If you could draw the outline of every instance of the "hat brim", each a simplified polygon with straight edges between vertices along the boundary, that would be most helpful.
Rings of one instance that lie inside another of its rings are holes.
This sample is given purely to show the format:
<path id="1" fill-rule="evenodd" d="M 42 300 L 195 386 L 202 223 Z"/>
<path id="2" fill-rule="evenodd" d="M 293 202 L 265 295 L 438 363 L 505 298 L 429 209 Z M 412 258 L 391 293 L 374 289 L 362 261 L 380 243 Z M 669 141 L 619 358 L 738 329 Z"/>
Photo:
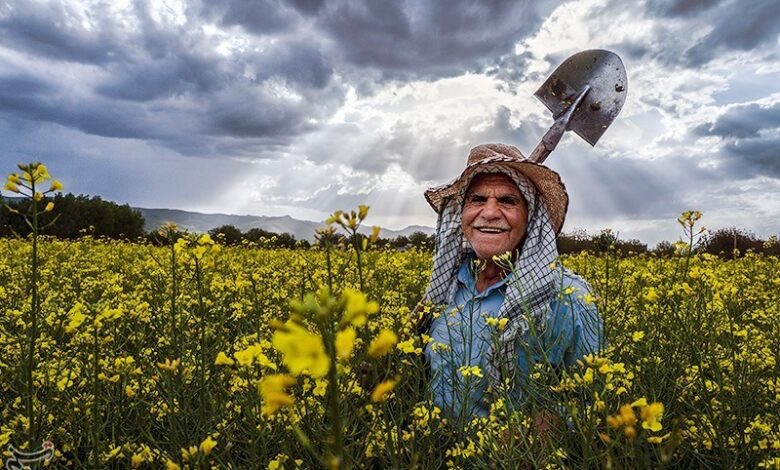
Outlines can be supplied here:
<path id="1" fill-rule="evenodd" d="M 463 195 L 474 176 L 483 173 L 500 173 L 503 168 L 512 168 L 526 176 L 537 188 L 549 213 L 550 219 L 556 234 L 560 233 L 567 214 L 569 199 L 566 189 L 558 173 L 539 163 L 528 161 L 521 161 L 511 157 L 498 156 L 479 161 L 468 166 L 459 177 L 449 183 L 426 190 L 424 194 L 426 199 L 434 210 L 439 214 L 445 200 L 450 197 Z"/>

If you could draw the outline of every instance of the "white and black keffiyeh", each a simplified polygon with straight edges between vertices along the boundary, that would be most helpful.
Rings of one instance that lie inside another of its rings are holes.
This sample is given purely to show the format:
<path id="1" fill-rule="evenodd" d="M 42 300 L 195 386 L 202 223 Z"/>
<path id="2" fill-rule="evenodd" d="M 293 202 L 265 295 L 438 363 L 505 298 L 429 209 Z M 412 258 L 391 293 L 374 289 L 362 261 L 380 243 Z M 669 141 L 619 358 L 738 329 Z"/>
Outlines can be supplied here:
<path id="1" fill-rule="evenodd" d="M 515 368 L 517 342 L 529 331 L 531 320 L 537 328 L 543 328 L 547 319 L 556 284 L 555 271 L 550 267 L 558 257 L 555 234 L 547 209 L 535 187 L 521 172 L 500 164 L 492 165 L 487 164 L 481 173 L 504 173 L 513 180 L 525 198 L 528 206 L 528 225 L 521 251 L 514 261 L 513 272 L 507 279 L 505 297 L 499 311 L 499 317 L 510 319 L 499 338 L 498 345 L 492 347 L 486 362 L 486 373 L 490 384 L 495 387 L 501 383 L 502 375 L 514 372 Z M 437 223 L 436 244 L 431 278 L 423 300 L 445 307 L 453 301 L 457 290 L 457 275 L 461 264 L 471 250 L 464 236 L 461 225 L 461 216 L 464 197 L 470 181 L 466 181 L 459 193 L 446 199 L 442 206 Z"/>

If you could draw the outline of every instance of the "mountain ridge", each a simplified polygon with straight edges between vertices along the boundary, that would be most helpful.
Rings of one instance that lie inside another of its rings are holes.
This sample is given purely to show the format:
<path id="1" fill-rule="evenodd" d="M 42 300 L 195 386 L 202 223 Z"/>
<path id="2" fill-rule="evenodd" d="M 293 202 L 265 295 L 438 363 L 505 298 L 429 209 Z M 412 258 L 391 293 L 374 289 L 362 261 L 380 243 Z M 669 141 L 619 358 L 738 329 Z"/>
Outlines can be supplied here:
<path id="1" fill-rule="evenodd" d="M 326 226 L 323 222 L 296 219 L 289 215 L 272 216 L 241 215 L 217 213 L 205 213 L 175 209 L 131 207 L 143 215 L 145 222 L 145 231 L 150 231 L 158 228 L 166 222 L 175 223 L 179 228 L 197 232 L 204 232 L 223 225 L 232 225 L 244 232 L 254 228 L 276 233 L 289 233 L 297 239 L 305 239 L 313 243 L 316 229 Z M 399 230 L 394 230 L 382 228 L 380 236 L 384 238 L 395 238 L 399 236 L 406 236 L 419 231 L 429 235 L 435 232 L 434 228 L 420 225 L 411 225 Z M 359 233 L 369 234 L 371 230 L 371 225 L 360 227 Z"/>

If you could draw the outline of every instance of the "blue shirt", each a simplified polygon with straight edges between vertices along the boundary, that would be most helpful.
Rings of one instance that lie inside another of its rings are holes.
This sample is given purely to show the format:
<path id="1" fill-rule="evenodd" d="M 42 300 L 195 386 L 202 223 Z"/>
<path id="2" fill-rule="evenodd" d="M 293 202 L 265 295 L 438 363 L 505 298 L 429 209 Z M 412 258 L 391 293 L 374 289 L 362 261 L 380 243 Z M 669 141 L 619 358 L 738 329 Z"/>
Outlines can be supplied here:
<path id="1" fill-rule="evenodd" d="M 454 300 L 441 315 L 433 320 L 429 333 L 432 339 L 426 346 L 426 355 L 432 371 L 430 386 L 435 405 L 452 418 L 467 418 L 475 415 L 487 416 L 489 409 L 483 398 L 488 384 L 484 373 L 488 354 L 500 328 L 491 318 L 497 318 L 506 290 L 506 278 L 478 293 L 476 287 L 469 261 L 464 261 L 458 273 L 458 288 Z M 594 304 L 585 297 L 592 291 L 583 279 L 564 268 L 558 268 L 562 278 L 559 295 L 553 297 L 546 327 L 539 333 L 530 330 L 520 343 L 517 352 L 517 369 L 521 377 L 527 377 L 534 364 L 544 361 L 559 367 L 568 367 L 587 354 L 596 353 L 603 342 L 603 324 Z M 519 398 L 519 390 L 514 390 L 512 396 Z"/>

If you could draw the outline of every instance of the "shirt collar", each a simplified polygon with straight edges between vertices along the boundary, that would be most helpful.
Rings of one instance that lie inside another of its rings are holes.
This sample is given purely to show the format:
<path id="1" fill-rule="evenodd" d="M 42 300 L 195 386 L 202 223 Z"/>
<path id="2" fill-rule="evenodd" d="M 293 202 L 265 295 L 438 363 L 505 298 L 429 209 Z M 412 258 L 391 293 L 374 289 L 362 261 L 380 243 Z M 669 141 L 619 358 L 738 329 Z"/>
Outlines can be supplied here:
<path id="1" fill-rule="evenodd" d="M 496 283 L 488 287 L 481 293 L 476 291 L 476 281 L 473 275 L 472 271 L 474 267 L 474 260 L 476 259 L 473 255 L 465 258 L 461 264 L 458 274 L 458 281 L 477 297 L 485 297 L 491 294 L 492 292 L 505 286 L 509 275 L 504 277 Z"/>

